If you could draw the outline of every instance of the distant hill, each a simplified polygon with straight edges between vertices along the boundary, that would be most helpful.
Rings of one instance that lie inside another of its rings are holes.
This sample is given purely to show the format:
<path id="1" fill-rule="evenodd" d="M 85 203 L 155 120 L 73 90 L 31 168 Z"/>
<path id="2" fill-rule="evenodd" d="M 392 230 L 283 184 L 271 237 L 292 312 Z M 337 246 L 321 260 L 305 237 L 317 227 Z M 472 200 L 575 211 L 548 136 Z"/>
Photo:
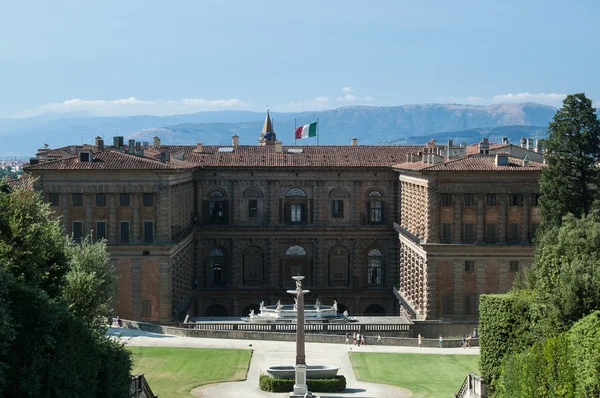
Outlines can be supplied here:
<path id="1" fill-rule="evenodd" d="M 523 135 L 534 136 L 544 130 L 556 111 L 554 107 L 532 103 L 485 105 L 431 104 L 378 107 L 354 106 L 322 111 L 294 113 L 271 113 L 278 138 L 286 145 L 294 144 L 293 131 L 295 126 L 309 123 L 319 119 L 319 144 L 350 144 L 351 138 L 356 137 L 360 144 L 422 143 L 432 138 L 443 141 L 449 138 L 459 142 L 463 140 L 473 142 L 484 136 L 507 136 L 512 140 Z M 93 141 L 93 137 L 100 135 L 110 144 L 112 136 L 119 135 L 140 141 L 150 141 L 157 134 L 164 144 L 193 144 L 199 141 L 209 144 L 230 144 L 232 135 L 238 134 L 241 144 L 256 144 L 264 119 L 264 113 L 245 111 L 218 111 L 172 116 L 91 117 L 74 114 L 60 119 L 57 114 L 21 119 L 0 119 L 0 155 L 9 153 L 31 156 L 44 142 L 54 147 Z M 302 144 L 316 144 L 316 139 L 307 139 Z"/>

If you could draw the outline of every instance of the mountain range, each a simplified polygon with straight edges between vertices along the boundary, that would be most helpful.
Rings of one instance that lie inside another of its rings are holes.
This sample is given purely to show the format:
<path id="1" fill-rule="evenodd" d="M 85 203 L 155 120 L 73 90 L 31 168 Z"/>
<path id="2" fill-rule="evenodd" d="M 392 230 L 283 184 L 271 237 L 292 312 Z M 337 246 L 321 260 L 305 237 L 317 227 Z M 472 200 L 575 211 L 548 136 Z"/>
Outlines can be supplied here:
<path id="1" fill-rule="evenodd" d="M 350 144 L 351 138 L 358 138 L 359 144 L 422 144 L 432 138 L 442 142 L 452 138 L 455 142 L 475 143 L 485 136 L 495 142 L 506 136 L 514 142 L 522 136 L 543 138 L 549 122 L 557 110 L 550 106 L 532 103 L 483 105 L 429 104 L 382 107 L 353 106 L 321 111 L 293 113 L 270 112 L 277 138 L 285 145 L 294 144 L 294 126 L 319 121 L 319 144 L 326 145 Z M 260 112 L 242 111 L 215 111 L 172 116 L 157 116 L 97 117 L 89 113 L 45 114 L 27 118 L 0 119 L 0 156 L 33 156 L 38 148 L 46 143 L 53 148 L 73 144 L 92 143 L 95 136 L 103 136 L 107 144 L 112 142 L 112 136 L 121 135 L 128 139 L 152 142 L 153 136 L 159 136 L 163 144 L 194 144 L 198 142 L 217 145 L 227 145 L 231 143 L 231 136 L 238 134 L 242 145 L 256 145 L 266 115 Z M 296 142 L 305 145 L 316 144 L 316 139 L 312 138 Z"/>

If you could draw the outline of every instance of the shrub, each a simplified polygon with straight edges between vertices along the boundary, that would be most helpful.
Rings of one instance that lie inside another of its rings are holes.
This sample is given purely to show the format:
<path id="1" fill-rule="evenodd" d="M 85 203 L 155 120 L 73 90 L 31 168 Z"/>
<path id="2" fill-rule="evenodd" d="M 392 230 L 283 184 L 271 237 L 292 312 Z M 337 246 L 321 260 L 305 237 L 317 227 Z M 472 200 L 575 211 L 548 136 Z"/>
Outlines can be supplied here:
<path id="1" fill-rule="evenodd" d="M 310 392 L 340 392 L 346 389 L 346 380 L 343 375 L 339 375 L 331 379 L 307 379 L 307 385 Z M 259 386 L 262 391 L 277 392 L 292 392 L 295 381 L 294 379 L 285 379 L 273 378 L 263 373 L 259 378 Z"/>
<path id="2" fill-rule="evenodd" d="M 596 311 L 574 324 L 568 333 L 568 337 L 572 353 L 571 355 L 574 371 L 574 375 L 576 383 L 576 397 L 596 397 L 600 396 L 600 311 Z"/>

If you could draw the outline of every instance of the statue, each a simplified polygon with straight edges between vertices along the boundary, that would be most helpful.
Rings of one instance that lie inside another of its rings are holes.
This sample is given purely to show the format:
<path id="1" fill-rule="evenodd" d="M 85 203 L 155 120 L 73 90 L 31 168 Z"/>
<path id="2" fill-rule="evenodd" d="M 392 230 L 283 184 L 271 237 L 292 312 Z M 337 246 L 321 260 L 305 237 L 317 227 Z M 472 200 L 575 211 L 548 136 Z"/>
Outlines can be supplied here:
<path id="1" fill-rule="evenodd" d="M 260 308 L 259 308 L 261 312 L 264 308 L 264 301 L 261 301 L 260 304 Z"/>
<path id="2" fill-rule="evenodd" d="M 282 306 L 280 300 L 278 300 L 276 308 L 276 311 L 279 312 L 281 310 Z"/>
<path id="3" fill-rule="evenodd" d="M 338 301 L 334 300 L 332 308 L 337 312 L 338 307 L 337 306 L 337 302 Z"/>
<path id="4" fill-rule="evenodd" d="M 298 308 L 297 301 L 298 301 L 296 297 L 294 297 L 294 306 L 293 308 L 296 312 Z"/>
<path id="5" fill-rule="evenodd" d="M 346 309 L 343 313 L 344 317 L 348 317 L 349 315 L 348 311 Z"/>
<path id="6" fill-rule="evenodd" d="M 320 302 L 318 298 L 317 297 L 316 302 L 314 308 L 318 310 L 320 310 Z"/>
<path id="7" fill-rule="evenodd" d="M 251 310 L 249 314 L 250 319 L 253 319 L 255 315 L 254 310 Z"/>

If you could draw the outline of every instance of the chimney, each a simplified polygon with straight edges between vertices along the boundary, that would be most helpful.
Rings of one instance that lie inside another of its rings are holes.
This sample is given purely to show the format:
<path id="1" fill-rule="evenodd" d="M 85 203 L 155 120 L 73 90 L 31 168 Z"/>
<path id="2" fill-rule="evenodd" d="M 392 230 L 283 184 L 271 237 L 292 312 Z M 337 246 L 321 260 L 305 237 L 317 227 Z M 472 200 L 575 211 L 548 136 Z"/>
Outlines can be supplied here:
<path id="1" fill-rule="evenodd" d="M 135 140 L 131 139 L 128 142 L 128 153 L 133 154 L 134 154 L 135 144 Z"/>
<path id="2" fill-rule="evenodd" d="M 542 154 L 543 152 L 543 144 L 544 144 L 543 140 L 538 140 L 540 139 L 536 140 L 535 148 L 535 152 L 538 153 Z"/>
<path id="3" fill-rule="evenodd" d="M 143 147 L 146 151 L 149 147 L 149 143 L 147 142 L 143 142 Z"/>
<path id="4" fill-rule="evenodd" d="M 502 137 L 502 144 L 509 145 L 509 138 L 507 137 Z"/>
<path id="5" fill-rule="evenodd" d="M 152 139 L 154 140 L 153 144 L 155 147 L 159 147 L 161 144 L 160 138 L 157 136 L 156 136 Z"/>
<path id="6" fill-rule="evenodd" d="M 482 138 L 481 142 L 479 144 L 479 154 L 489 154 L 489 142 L 487 138 Z"/>
<path id="7" fill-rule="evenodd" d="M 528 150 L 532 150 L 533 152 L 534 148 L 534 139 L 532 138 L 528 138 L 528 142 L 527 147 Z"/>
<path id="8" fill-rule="evenodd" d="M 528 140 L 524 137 L 523 136 L 520 140 L 520 147 L 524 149 L 526 149 L 527 141 Z"/>
<path id="9" fill-rule="evenodd" d="M 96 137 L 95 138 L 95 147 L 99 150 L 104 150 L 104 141 L 102 137 L 98 136 Z"/>
<path id="10" fill-rule="evenodd" d="M 171 161 L 170 160 L 170 156 L 169 152 L 160 152 L 160 161 L 165 162 Z"/>
<path id="11" fill-rule="evenodd" d="M 232 145 L 234 148 L 239 146 L 239 137 L 238 135 L 234 135 L 233 137 L 232 135 Z"/>
<path id="12" fill-rule="evenodd" d="M 352 138 L 351 141 L 351 145 L 353 146 L 357 146 L 358 144 L 358 139 L 356 138 Z"/>
<path id="13" fill-rule="evenodd" d="M 36 157 L 31 157 L 30 160 L 30 165 L 34 165 L 39 164 L 39 159 Z"/>
<path id="14" fill-rule="evenodd" d="M 114 137 L 113 138 L 113 146 L 117 149 L 121 149 L 123 146 L 123 136 L 116 136 Z"/>
<path id="15" fill-rule="evenodd" d="M 140 152 L 141 150 L 141 144 L 140 142 L 136 142 L 135 145 L 135 150 L 136 152 Z"/>
<path id="16" fill-rule="evenodd" d="M 529 163 L 529 159 L 528 155 L 524 155 L 526 156 L 523 159 L 523 167 L 528 167 Z"/>
<path id="17" fill-rule="evenodd" d="M 197 142 L 197 146 L 194 151 L 196 153 L 202 153 L 203 151 L 203 143 L 201 142 Z"/>
<path id="18" fill-rule="evenodd" d="M 275 144 L 275 152 L 278 153 L 283 153 L 282 142 L 283 141 L 276 141 Z"/>

